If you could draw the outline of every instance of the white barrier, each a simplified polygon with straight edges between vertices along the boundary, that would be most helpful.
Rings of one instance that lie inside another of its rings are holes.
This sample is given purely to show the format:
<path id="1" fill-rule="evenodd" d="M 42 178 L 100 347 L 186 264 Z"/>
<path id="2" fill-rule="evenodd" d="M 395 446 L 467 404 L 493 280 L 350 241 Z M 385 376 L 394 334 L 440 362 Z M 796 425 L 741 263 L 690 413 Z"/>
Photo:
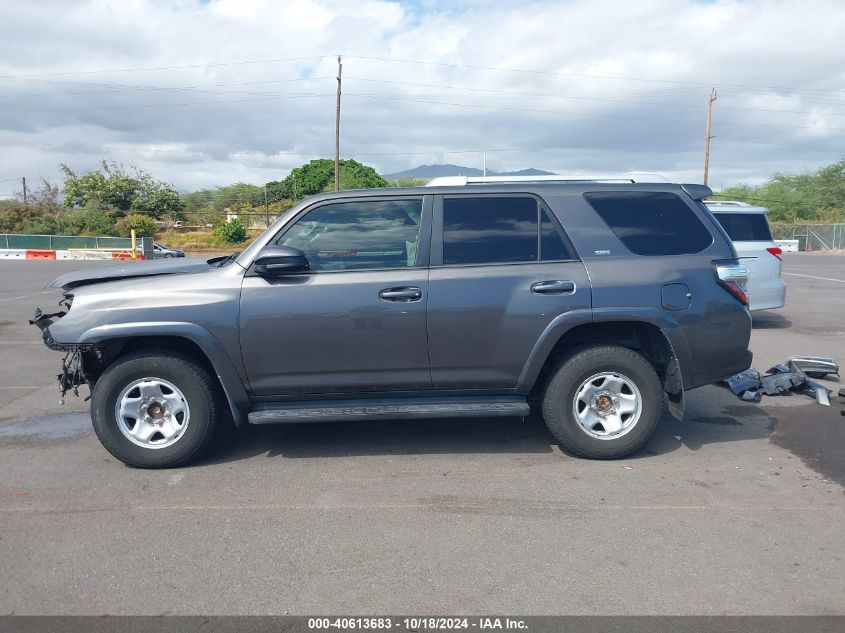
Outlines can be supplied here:
<path id="1" fill-rule="evenodd" d="M 775 240 L 777 244 L 783 252 L 798 252 L 799 248 L 799 240 Z"/>
<path id="2" fill-rule="evenodd" d="M 32 259 L 51 260 L 92 260 L 115 261 L 133 261 L 131 250 L 107 250 L 85 249 L 52 250 L 48 249 L 0 249 L 0 259 L 28 260 Z M 139 261 L 145 259 L 143 253 L 137 252 L 134 259 Z"/>

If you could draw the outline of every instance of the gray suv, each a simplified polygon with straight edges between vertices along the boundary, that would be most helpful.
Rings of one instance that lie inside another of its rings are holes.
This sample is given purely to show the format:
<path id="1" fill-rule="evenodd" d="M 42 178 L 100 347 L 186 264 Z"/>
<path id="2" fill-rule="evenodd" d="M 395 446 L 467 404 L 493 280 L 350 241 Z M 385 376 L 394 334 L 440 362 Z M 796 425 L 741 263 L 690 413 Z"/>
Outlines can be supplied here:
<path id="1" fill-rule="evenodd" d="M 665 406 L 678 420 L 683 417 L 684 391 L 711 383 L 750 367 L 750 320 L 745 292 L 746 270 L 738 264 L 731 241 L 701 200 L 711 193 L 705 186 L 608 182 L 512 182 L 421 188 L 344 191 L 310 197 L 289 211 L 241 253 L 215 259 L 126 264 L 64 275 L 50 284 L 65 289 L 62 311 L 35 315 L 47 347 L 67 353 L 59 377 L 62 391 L 90 385 L 94 429 L 108 452 L 129 465 L 150 468 L 179 466 L 197 457 L 212 442 L 216 428 L 230 418 L 236 426 L 309 421 L 524 416 L 536 407 L 563 450 L 588 458 L 620 458 L 640 448 L 654 432 Z"/>

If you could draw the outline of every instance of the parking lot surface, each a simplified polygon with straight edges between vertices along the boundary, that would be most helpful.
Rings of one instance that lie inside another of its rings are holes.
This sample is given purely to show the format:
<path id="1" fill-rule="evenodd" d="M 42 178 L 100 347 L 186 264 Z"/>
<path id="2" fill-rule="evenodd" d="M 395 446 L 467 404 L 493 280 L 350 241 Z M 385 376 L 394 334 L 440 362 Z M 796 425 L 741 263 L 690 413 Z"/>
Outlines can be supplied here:
<path id="1" fill-rule="evenodd" d="M 55 379 L 62 355 L 45 349 L 35 328 L 26 324 L 35 306 L 53 307 L 59 295 L 42 287 L 58 274 L 96 262 L 1 262 L 0 268 L 0 613 L 33 614 L 423 614 L 845 614 L 845 417 L 840 416 L 845 400 L 834 396 L 828 408 L 805 396 L 771 397 L 758 404 L 742 403 L 723 386 L 711 386 L 687 393 L 687 419 L 680 424 L 666 415 L 656 436 L 641 453 L 620 462 L 585 461 L 561 453 L 539 418 L 515 419 L 314 424 L 248 428 L 228 434 L 202 462 L 179 470 L 146 471 L 127 468 L 107 454 L 93 435 L 85 401 L 71 397 L 60 407 Z M 845 357 L 845 255 L 786 254 L 787 308 L 755 315 L 752 341 L 757 369 L 764 370 L 793 353 Z"/>

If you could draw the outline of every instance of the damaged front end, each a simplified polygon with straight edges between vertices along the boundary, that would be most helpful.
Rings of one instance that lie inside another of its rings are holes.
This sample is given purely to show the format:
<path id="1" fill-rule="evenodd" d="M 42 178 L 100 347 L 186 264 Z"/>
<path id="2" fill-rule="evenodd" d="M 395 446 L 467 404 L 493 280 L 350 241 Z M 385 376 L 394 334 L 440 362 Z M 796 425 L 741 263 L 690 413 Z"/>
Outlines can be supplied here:
<path id="1" fill-rule="evenodd" d="M 44 313 L 40 308 L 36 308 L 34 318 L 28 322 L 41 330 L 44 344 L 51 350 L 65 352 L 62 362 L 61 371 L 57 376 L 60 393 L 60 404 L 64 404 L 64 396 L 69 391 L 73 391 L 74 395 L 79 396 L 78 390 L 81 385 L 90 383 L 84 371 L 86 355 L 93 355 L 92 361 L 98 360 L 93 343 L 75 344 L 59 343 L 54 340 L 50 333 L 50 326 L 59 319 L 65 316 L 70 309 L 73 299 L 73 295 L 67 294 L 60 302 L 60 306 L 66 309 L 51 313 Z"/>

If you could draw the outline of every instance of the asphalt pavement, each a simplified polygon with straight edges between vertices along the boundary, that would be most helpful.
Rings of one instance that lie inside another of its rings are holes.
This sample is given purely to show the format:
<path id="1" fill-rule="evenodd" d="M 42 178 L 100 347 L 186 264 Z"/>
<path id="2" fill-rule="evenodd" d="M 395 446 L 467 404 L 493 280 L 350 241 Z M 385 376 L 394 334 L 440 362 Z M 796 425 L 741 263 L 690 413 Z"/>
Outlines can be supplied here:
<path id="1" fill-rule="evenodd" d="M 636 457 L 610 462 L 580 460 L 561 453 L 538 418 L 518 419 L 312 424 L 249 428 L 228 434 L 201 463 L 177 470 L 147 471 L 126 468 L 99 447 L 81 397 L 59 406 L 55 378 L 62 355 L 45 349 L 35 328 L 26 324 L 35 306 L 52 307 L 60 296 L 42 287 L 57 274 L 97 262 L 0 262 L 0 614 L 445 614 L 845 614 L 845 417 L 840 416 L 845 400 L 835 396 L 829 409 L 802 395 L 766 398 L 761 404 L 742 403 L 723 386 L 710 386 L 687 393 L 687 419 L 681 423 L 665 417 L 654 439 Z M 765 369 L 794 353 L 834 356 L 845 362 L 845 255 L 786 254 L 787 308 L 756 314 L 752 341 L 757 369 Z"/>

